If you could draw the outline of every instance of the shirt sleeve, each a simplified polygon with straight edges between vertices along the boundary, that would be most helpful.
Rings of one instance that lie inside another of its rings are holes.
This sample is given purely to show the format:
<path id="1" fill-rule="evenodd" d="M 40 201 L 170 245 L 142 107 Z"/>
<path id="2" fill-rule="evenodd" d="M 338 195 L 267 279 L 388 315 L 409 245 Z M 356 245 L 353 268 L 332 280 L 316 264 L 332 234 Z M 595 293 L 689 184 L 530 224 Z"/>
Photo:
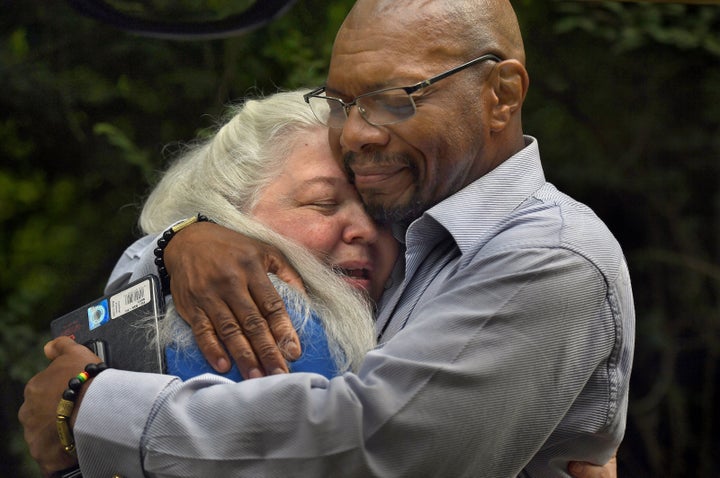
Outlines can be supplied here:
<path id="1" fill-rule="evenodd" d="M 330 380 L 316 374 L 298 373 L 233 383 L 208 374 L 183 382 L 168 377 L 110 370 L 95 378 L 82 401 L 75 428 L 78 455 L 84 477 L 127 476 L 288 476 L 437 476 L 516 477 L 544 445 L 585 389 L 587 383 L 603 368 L 614 346 L 614 320 L 607 301 L 607 282 L 594 266 L 579 255 L 560 249 L 501 252 L 447 273 L 440 289 L 424 293 L 406 327 L 367 357 L 358 375 L 348 373 Z M 577 424 L 585 437 L 601 436 L 608 421 L 609 392 L 596 396 L 606 413 L 590 425 Z M 598 459 L 619 442 L 619 437 L 601 437 L 609 442 L 595 449 L 580 437 L 583 446 L 563 448 L 570 455 L 583 448 L 585 454 L 575 458 Z M 565 476 L 562 463 L 557 463 L 543 476 Z"/>

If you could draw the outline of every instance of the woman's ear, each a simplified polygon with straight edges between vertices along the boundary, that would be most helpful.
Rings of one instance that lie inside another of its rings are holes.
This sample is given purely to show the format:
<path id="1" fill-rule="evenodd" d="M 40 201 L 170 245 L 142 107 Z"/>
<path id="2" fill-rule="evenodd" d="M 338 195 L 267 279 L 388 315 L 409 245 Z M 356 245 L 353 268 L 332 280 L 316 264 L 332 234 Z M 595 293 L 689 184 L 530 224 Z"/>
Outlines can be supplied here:
<path id="1" fill-rule="evenodd" d="M 496 102 L 492 109 L 490 121 L 489 125 L 492 132 L 498 132 L 504 130 L 516 114 L 520 112 L 523 103 L 529 86 L 529 76 L 524 66 L 518 60 L 506 60 L 497 65 L 492 75 L 491 84 Z"/>

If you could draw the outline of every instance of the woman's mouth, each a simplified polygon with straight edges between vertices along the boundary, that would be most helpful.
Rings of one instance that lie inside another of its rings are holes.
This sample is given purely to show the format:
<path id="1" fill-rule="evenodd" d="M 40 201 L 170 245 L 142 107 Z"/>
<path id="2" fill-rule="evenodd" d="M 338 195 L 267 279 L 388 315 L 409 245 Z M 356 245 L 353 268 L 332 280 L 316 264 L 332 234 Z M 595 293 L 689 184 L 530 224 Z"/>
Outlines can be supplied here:
<path id="1" fill-rule="evenodd" d="M 342 275 L 344 280 L 350 285 L 356 289 L 360 289 L 365 291 L 369 291 L 371 279 L 370 270 L 366 268 L 348 268 L 339 266 L 335 266 L 335 270 Z"/>
<path id="2" fill-rule="evenodd" d="M 339 272 L 348 277 L 353 278 L 365 279 L 369 280 L 370 273 L 368 269 L 364 268 L 354 269 L 339 267 Z"/>

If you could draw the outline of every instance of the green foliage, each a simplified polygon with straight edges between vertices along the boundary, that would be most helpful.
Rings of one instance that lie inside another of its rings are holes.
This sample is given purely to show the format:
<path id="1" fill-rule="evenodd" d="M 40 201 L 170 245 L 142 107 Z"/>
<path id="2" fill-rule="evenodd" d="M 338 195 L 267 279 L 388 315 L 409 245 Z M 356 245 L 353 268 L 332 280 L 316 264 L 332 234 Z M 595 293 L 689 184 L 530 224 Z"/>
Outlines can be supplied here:
<path id="1" fill-rule="evenodd" d="M 120 150 L 123 160 L 129 164 L 136 166 L 144 173 L 143 176 L 148 180 L 151 175 L 153 166 L 150 155 L 147 151 L 139 149 L 127 135 L 122 130 L 110 123 L 96 123 L 93 128 L 93 132 L 99 136 L 105 136 L 109 144 Z"/>
<path id="2" fill-rule="evenodd" d="M 720 87 L 720 8 L 713 6 L 522 0 L 515 3 L 525 34 L 531 89 L 523 111 L 526 131 L 539 138 L 549 180 L 594 208 L 616 234 L 626 250 L 634 281 L 637 312 L 637 345 L 627 437 L 620 451 L 621 476 L 713 476 L 714 456 L 720 444 L 715 436 L 719 346 L 720 243 Z M 117 257 L 135 237 L 138 208 L 158 171 L 166 166 L 166 145 L 187 141 L 214 125 L 224 106 L 240 97 L 323 83 L 334 34 L 353 1 L 299 0 L 287 13 L 261 29 L 236 38 L 198 42 L 176 42 L 132 36 L 79 16 L 62 2 L 4 2 L 0 6 L 0 254 L 2 306 L 0 310 L 0 372 L 7 389 L 3 399 L 3 432 L 10 437 L 2 476 L 38 476 L 25 453 L 15 417 L 25 381 L 45 364 L 42 349 L 51 319 L 99 296 Z M 220 12 L 227 2 L 207 0 L 208 11 Z M 141 2 L 121 2 L 140 9 Z"/>
<path id="3" fill-rule="evenodd" d="M 718 12 L 716 6 L 698 7 L 675 3 L 659 5 L 643 4 L 630 7 L 616 2 L 603 2 L 591 7 L 575 2 L 563 2 L 557 8 L 562 18 L 555 23 L 555 31 L 560 34 L 581 30 L 606 41 L 617 52 L 636 49 L 650 45 L 668 45 L 674 49 L 687 50 L 703 50 L 714 56 L 720 56 L 720 39 L 717 34 Z"/>
<path id="4" fill-rule="evenodd" d="M 548 32 L 535 31 L 527 45 L 532 87 L 526 106 L 526 129 L 540 138 L 548 177 L 576 197 L 590 204 L 609 224 L 625 248 L 634 281 L 637 316 L 637 342 L 627 437 L 620 453 L 621 476 L 709 476 L 714 474 L 714 454 L 720 444 L 712 432 L 718 423 L 717 400 L 720 279 L 718 236 L 720 229 L 720 192 L 717 187 L 720 174 L 720 112 L 718 54 L 720 10 L 717 6 L 658 5 L 605 2 L 554 2 L 552 9 L 529 8 L 528 29 L 543 22 L 550 27 Z"/>
<path id="5" fill-rule="evenodd" d="M 177 21 L 217 21 L 225 19 L 231 15 L 240 14 L 257 2 L 253 0 L 157 0 L 140 2 L 133 0 L 108 0 L 107 3 L 124 14 L 138 18 L 162 21 L 171 18 Z"/>

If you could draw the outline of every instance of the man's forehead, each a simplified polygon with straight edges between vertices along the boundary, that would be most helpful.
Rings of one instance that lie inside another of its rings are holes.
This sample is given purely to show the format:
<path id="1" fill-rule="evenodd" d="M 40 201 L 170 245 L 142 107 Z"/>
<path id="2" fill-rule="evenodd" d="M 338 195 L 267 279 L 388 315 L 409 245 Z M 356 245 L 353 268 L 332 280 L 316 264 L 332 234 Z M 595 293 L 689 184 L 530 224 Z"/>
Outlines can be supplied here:
<path id="1" fill-rule="evenodd" d="M 366 92 L 384 88 L 390 86 L 398 86 L 398 81 L 402 84 L 411 76 L 403 70 L 404 61 L 402 57 L 394 58 L 390 55 L 384 55 L 378 52 L 377 58 L 385 58 L 385 61 L 373 60 L 369 54 L 367 60 L 358 58 L 356 62 L 351 55 L 339 58 L 337 62 L 331 64 L 326 85 L 329 92 L 355 96 Z"/>
<path id="2" fill-rule="evenodd" d="M 400 12 L 425 12 L 435 10 L 442 8 L 443 2 L 448 0 L 357 0 L 352 9 L 348 18 L 352 18 L 355 15 L 361 16 L 371 13 L 378 15 L 389 15 Z M 463 1 L 461 0 L 450 0 L 453 1 Z"/>
<path id="3" fill-rule="evenodd" d="M 339 32 L 332 53 L 327 81 L 327 88 L 338 93 L 355 95 L 390 86 L 402 86 L 426 78 L 426 71 L 433 71 L 433 64 L 448 60 L 447 51 L 440 45 L 438 40 L 430 42 L 416 30 L 399 29 L 385 18 L 380 18 L 375 22 L 367 22 L 367 25 L 346 26 Z"/>
<path id="4" fill-rule="evenodd" d="M 369 49 L 361 51 L 333 54 L 326 83 L 328 93 L 335 93 L 349 98 L 388 87 L 396 87 L 412 85 L 442 71 L 464 59 L 455 52 L 438 46 L 431 48 L 396 48 L 387 43 L 380 42 L 375 50 Z"/>

